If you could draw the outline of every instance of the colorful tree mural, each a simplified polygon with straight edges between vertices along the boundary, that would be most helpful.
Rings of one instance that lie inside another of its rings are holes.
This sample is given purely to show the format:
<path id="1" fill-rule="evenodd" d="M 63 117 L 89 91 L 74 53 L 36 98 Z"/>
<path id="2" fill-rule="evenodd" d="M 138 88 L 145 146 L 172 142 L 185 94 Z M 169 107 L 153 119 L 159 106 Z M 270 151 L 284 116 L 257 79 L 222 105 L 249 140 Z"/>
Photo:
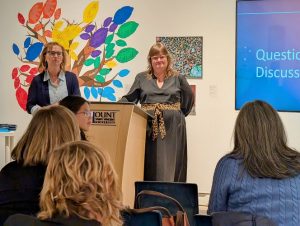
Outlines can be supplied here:
<path id="1" fill-rule="evenodd" d="M 28 30 L 28 34 L 21 46 L 13 42 L 12 49 L 21 64 L 12 69 L 12 78 L 14 81 L 14 87 L 16 91 L 16 98 L 21 108 L 26 110 L 27 95 L 28 89 L 34 76 L 38 74 L 39 56 L 45 44 L 51 41 L 55 41 L 63 45 L 68 54 L 68 58 L 66 70 L 74 72 L 78 77 L 79 83 L 83 90 L 84 97 L 88 99 L 92 98 L 109 101 L 116 101 L 115 92 L 115 88 L 123 88 L 122 78 L 129 75 L 130 71 L 125 68 L 117 71 L 113 69 L 119 64 L 124 64 L 132 60 L 137 56 L 138 52 L 135 48 L 129 47 L 126 38 L 135 33 L 139 25 L 136 21 L 129 20 L 133 11 L 133 7 L 129 6 L 124 6 L 117 10 L 112 17 L 107 17 L 100 26 L 94 21 L 98 13 L 99 7 L 99 1 L 91 1 L 84 9 L 82 15 L 82 21 L 78 22 L 74 22 L 62 17 L 62 9 L 58 7 L 57 0 L 48 0 L 36 3 L 30 8 L 27 19 L 19 12 L 17 17 L 19 22 L 24 28 Z"/>

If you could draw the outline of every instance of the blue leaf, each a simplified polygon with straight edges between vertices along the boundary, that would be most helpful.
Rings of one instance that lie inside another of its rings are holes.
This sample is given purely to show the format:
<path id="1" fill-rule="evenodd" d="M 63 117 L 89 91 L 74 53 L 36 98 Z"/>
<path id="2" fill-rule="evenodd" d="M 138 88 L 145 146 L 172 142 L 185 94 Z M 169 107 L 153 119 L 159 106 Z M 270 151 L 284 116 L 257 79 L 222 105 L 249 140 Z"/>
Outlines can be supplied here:
<path id="1" fill-rule="evenodd" d="M 91 87 L 91 93 L 94 98 L 97 98 L 98 96 L 98 92 L 96 88 L 95 87 Z"/>
<path id="2" fill-rule="evenodd" d="M 98 90 L 99 95 L 102 96 L 103 90 L 104 89 L 99 87 Z"/>
<path id="3" fill-rule="evenodd" d="M 84 95 L 86 99 L 89 99 L 90 97 L 90 91 L 89 87 L 85 86 L 87 87 L 84 87 Z"/>
<path id="4" fill-rule="evenodd" d="M 105 98 L 109 99 L 111 101 L 116 101 L 116 98 L 114 94 L 111 94 Z"/>
<path id="5" fill-rule="evenodd" d="M 128 69 L 124 69 L 120 71 L 119 74 L 120 77 L 124 77 L 128 75 L 130 71 Z"/>
<path id="6" fill-rule="evenodd" d="M 19 55 L 20 51 L 18 46 L 14 43 L 12 47 L 13 48 L 13 52 L 17 55 Z"/>
<path id="7" fill-rule="evenodd" d="M 119 88 L 122 88 L 123 86 L 122 82 L 118 80 L 115 80 L 111 83 L 113 83 L 113 85 Z"/>
<path id="8" fill-rule="evenodd" d="M 26 55 L 26 59 L 30 61 L 32 61 L 36 59 L 40 54 L 44 45 L 42 44 L 44 43 L 38 42 L 33 44 L 27 49 Z"/>
<path id="9" fill-rule="evenodd" d="M 103 97 L 108 98 L 110 96 L 114 93 L 115 93 L 115 90 L 111 87 L 106 87 L 103 89 L 102 96 Z"/>
<path id="10" fill-rule="evenodd" d="M 125 6 L 123 7 L 118 10 L 117 11 L 114 16 L 113 21 L 114 23 L 119 25 L 124 23 L 131 15 L 133 10 L 133 7 L 127 6 Z"/>
<path id="11" fill-rule="evenodd" d="M 24 42 L 24 48 L 28 48 L 31 42 L 31 37 L 30 37 L 26 38 L 26 40 Z"/>

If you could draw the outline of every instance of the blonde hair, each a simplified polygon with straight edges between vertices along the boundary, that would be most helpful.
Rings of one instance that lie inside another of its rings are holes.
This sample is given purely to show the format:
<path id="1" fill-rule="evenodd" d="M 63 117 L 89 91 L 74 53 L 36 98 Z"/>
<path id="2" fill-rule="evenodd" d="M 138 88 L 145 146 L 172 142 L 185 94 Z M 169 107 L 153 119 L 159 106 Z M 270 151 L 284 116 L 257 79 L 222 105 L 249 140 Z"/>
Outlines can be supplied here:
<path id="1" fill-rule="evenodd" d="M 48 106 L 40 109 L 34 114 L 32 119 L 29 124 L 27 129 L 21 138 L 12 151 L 11 157 L 18 162 L 22 162 L 24 165 L 28 165 L 47 164 L 48 162 L 50 152 L 54 150 L 57 147 L 66 142 L 80 140 L 80 130 L 76 118 L 72 112 L 66 108 L 62 106 Z"/>
<path id="2" fill-rule="evenodd" d="M 152 78 L 154 76 L 154 72 L 151 61 L 151 57 L 161 54 L 164 55 L 166 55 L 168 63 L 166 71 L 167 73 L 165 78 L 178 75 L 178 72 L 173 69 L 172 66 L 172 59 L 167 49 L 161 42 L 158 42 L 151 46 L 151 47 L 149 51 L 147 59 L 148 63 L 148 68 L 147 73 L 148 77 Z"/>
<path id="3" fill-rule="evenodd" d="M 40 71 L 45 71 L 48 67 L 48 65 L 46 61 L 46 55 L 48 51 L 52 51 L 50 50 L 54 47 L 52 46 L 57 46 L 61 47 L 62 51 L 62 54 L 63 58 L 62 62 L 60 66 L 61 70 L 65 71 L 65 68 L 67 60 L 67 54 L 65 48 L 63 46 L 56 42 L 48 42 L 44 47 L 40 56 L 40 62 L 38 67 Z"/>
<path id="4" fill-rule="evenodd" d="M 86 141 L 77 141 L 68 143 L 57 149 L 52 153 L 45 176 L 43 188 L 41 192 L 40 204 L 41 212 L 37 215 L 41 219 L 47 219 L 52 217 L 57 214 L 66 217 L 72 215 L 76 215 L 86 220 L 93 219 L 97 220 L 104 225 L 121 225 L 120 210 L 122 208 L 121 195 L 117 182 L 117 177 L 109 158 L 106 153 L 99 149 L 94 145 Z"/>

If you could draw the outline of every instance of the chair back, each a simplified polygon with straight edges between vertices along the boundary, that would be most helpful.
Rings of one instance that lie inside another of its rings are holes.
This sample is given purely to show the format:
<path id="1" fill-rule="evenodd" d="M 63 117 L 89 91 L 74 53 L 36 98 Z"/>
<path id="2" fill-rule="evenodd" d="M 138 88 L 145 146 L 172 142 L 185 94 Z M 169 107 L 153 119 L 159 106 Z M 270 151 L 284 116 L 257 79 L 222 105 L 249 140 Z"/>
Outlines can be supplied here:
<path id="1" fill-rule="evenodd" d="M 152 211 L 141 213 L 133 212 L 124 210 L 121 213 L 124 221 L 123 226 L 162 226 L 162 215 L 160 214 L 161 213 L 156 211 Z"/>
<path id="2" fill-rule="evenodd" d="M 193 226 L 195 225 L 193 216 L 199 213 L 198 198 L 198 191 L 197 184 L 190 183 L 172 182 L 165 182 L 143 181 L 135 182 L 135 196 L 143 190 L 150 190 L 157 191 L 172 197 L 178 201 L 184 209 L 187 214 L 189 221 L 190 225 Z M 161 206 L 165 207 L 174 215 L 178 209 L 176 205 L 171 202 L 167 200 L 158 199 L 152 196 L 143 196 L 139 203 L 141 205 L 138 207 L 143 208 L 153 206 Z M 135 208 L 137 208 L 137 200 L 135 200 Z"/>
<path id="3" fill-rule="evenodd" d="M 195 226 L 212 226 L 212 217 L 209 215 L 202 215 L 198 214 L 194 216 L 194 218 Z"/>

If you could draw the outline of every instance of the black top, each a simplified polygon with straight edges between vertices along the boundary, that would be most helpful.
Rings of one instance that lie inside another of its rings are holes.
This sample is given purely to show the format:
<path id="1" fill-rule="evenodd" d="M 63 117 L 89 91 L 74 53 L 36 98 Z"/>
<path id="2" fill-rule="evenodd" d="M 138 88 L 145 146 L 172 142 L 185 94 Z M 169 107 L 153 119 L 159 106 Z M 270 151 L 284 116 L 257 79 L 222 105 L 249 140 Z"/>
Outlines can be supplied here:
<path id="1" fill-rule="evenodd" d="M 16 214 L 14 215 L 9 217 L 5 223 L 4 222 L 4 226 L 100 226 L 102 225 L 98 222 L 94 220 L 85 220 L 76 216 L 72 216 L 67 218 L 59 216 L 50 219 L 44 220 L 40 220 L 37 218 L 33 216 L 26 215 L 20 214 Z"/>
<path id="2" fill-rule="evenodd" d="M 46 168 L 44 165 L 30 166 L 23 166 L 23 164 L 13 161 L 4 166 L 0 173 L 0 226 L 4 222 L 7 217 L 13 214 L 17 213 L 34 214 L 39 211 L 39 194 L 42 188 Z"/>

